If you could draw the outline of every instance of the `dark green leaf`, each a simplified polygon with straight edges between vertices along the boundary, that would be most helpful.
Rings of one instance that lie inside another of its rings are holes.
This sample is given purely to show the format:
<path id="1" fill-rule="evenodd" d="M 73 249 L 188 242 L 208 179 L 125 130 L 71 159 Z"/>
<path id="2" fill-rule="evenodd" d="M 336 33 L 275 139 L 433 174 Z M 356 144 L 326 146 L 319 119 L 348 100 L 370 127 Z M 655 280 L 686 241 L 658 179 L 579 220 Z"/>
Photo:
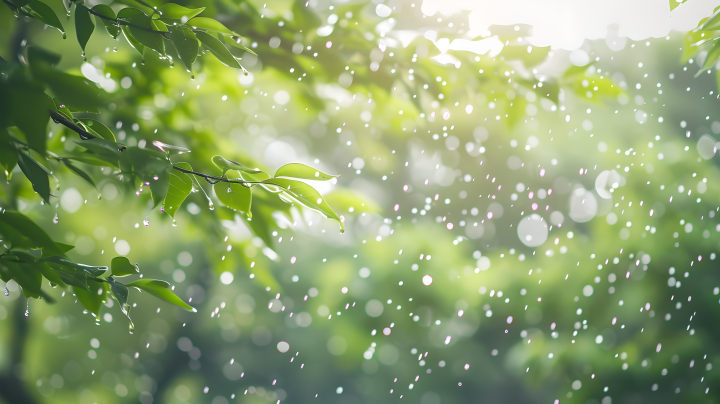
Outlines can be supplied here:
<path id="1" fill-rule="evenodd" d="M 18 212 L 6 211 L 0 214 L 0 232 L 3 236 L 3 240 L 9 240 L 13 247 L 34 248 L 39 248 L 43 249 L 43 255 L 63 254 L 66 250 L 54 242 L 46 232 L 31 220 Z"/>
<path id="2" fill-rule="evenodd" d="M 114 280 L 113 277 L 109 277 L 107 280 L 113 295 L 120 305 L 121 311 L 125 314 L 129 321 L 129 329 L 131 333 L 134 329 L 134 324 L 129 316 L 130 306 L 127 302 L 128 298 L 129 291 L 127 287 L 123 284 Z"/>
<path id="3" fill-rule="evenodd" d="M 283 191 L 287 193 L 301 204 L 309 208 L 317 211 L 329 218 L 335 219 L 339 223 L 341 228 L 341 233 L 345 231 L 343 222 L 339 217 L 316 190 L 310 186 L 304 183 L 299 181 L 280 178 L 273 178 L 262 182 L 268 184 L 277 186 Z"/>
<path id="4" fill-rule="evenodd" d="M 3 127 L 0 131 L 0 169 L 4 170 L 8 181 L 11 181 L 12 172 L 18 161 L 18 150 L 11 144 L 9 135 Z"/>
<path id="5" fill-rule="evenodd" d="M 195 17 L 187 22 L 188 25 L 198 28 L 208 30 L 219 32 L 225 34 L 239 36 L 238 34 L 230 30 L 221 23 L 213 19 L 204 17 Z"/>
<path id="6" fill-rule="evenodd" d="M 96 321 L 100 321 L 100 315 L 102 304 L 105 299 L 106 292 L 102 282 L 92 281 L 88 281 L 88 290 L 86 290 L 73 286 L 73 291 L 78 299 L 85 308 L 87 310 L 94 315 Z"/>
<path id="7" fill-rule="evenodd" d="M 192 180 L 188 174 L 175 170 L 170 172 L 170 178 L 168 191 L 163 206 L 163 210 L 173 218 L 176 212 L 190 193 L 192 189 Z M 177 163 L 176 166 L 190 170 L 193 168 L 187 163 Z"/>
<path id="8" fill-rule="evenodd" d="M 51 268 L 55 271 L 65 284 L 75 287 L 81 288 L 87 290 L 89 290 L 87 278 L 87 272 L 75 270 L 67 267 L 60 267 L 58 268 Z"/>
<path id="9" fill-rule="evenodd" d="M 251 218 L 251 211 L 252 193 L 250 188 L 239 183 L 219 182 L 213 185 L 217 198 L 227 207 L 246 213 Z M 229 178 L 239 178 L 238 174 L 231 171 L 227 173 Z"/>
<path id="10" fill-rule="evenodd" d="M 131 46 L 139 52 L 142 57 L 144 53 L 145 46 L 140 43 L 135 38 L 130 32 L 128 27 L 126 26 L 122 26 L 121 29 L 127 40 L 131 45 Z"/>
<path id="11" fill-rule="evenodd" d="M 139 274 L 139 269 L 136 263 L 134 266 L 126 257 L 119 256 L 112 259 L 111 264 L 111 272 L 113 276 L 120 277 Z"/>
<path id="12" fill-rule="evenodd" d="M 84 53 L 86 45 L 90 38 L 93 32 L 95 27 L 90 16 L 88 9 L 84 6 L 80 4 L 76 4 L 75 15 L 75 22 L 77 38 L 80 45 Z"/>
<path id="13" fill-rule="evenodd" d="M 101 160 L 105 161 L 115 166 L 118 166 L 118 161 L 122 155 L 120 150 L 124 148 L 124 145 L 99 138 L 92 138 L 94 139 L 80 140 L 74 140 L 73 142 L 94 153 L 92 156 L 96 157 Z"/>
<path id="14" fill-rule="evenodd" d="M 25 7 L 29 8 L 33 11 L 39 15 L 41 21 L 47 25 L 57 28 L 61 33 L 65 34 L 64 28 L 57 17 L 54 11 L 47 5 L 38 0 L 33 0 Z"/>
<path id="15" fill-rule="evenodd" d="M 75 248 L 74 246 L 62 243 L 56 242 L 54 244 L 60 252 L 62 254 L 64 254 L 71 250 Z"/>
<path id="16" fill-rule="evenodd" d="M 203 7 L 195 9 L 191 9 L 175 4 L 171 3 L 167 3 L 161 7 L 158 11 L 160 15 L 158 16 L 167 19 L 182 19 L 185 17 L 186 21 L 196 16 L 206 9 Z M 152 16 L 157 19 L 158 15 L 157 15 Z"/>
<path id="17" fill-rule="evenodd" d="M 93 277 L 97 277 L 102 275 L 108 270 L 108 266 L 91 266 L 83 264 L 76 263 L 67 259 L 57 256 L 52 256 L 50 257 L 43 258 L 39 261 L 43 262 L 47 262 L 74 268 L 78 270 L 85 271 L 89 276 Z"/>
<path id="18" fill-rule="evenodd" d="M 127 28 L 137 42 L 161 55 L 165 55 L 165 48 L 162 34 L 158 33 L 153 26 L 154 21 L 140 10 L 128 7 L 121 10 L 117 13 L 117 18 L 127 22 L 129 26 L 123 26 L 123 32 Z"/>
<path id="19" fill-rule="evenodd" d="M 113 38 L 117 38 L 120 32 L 120 29 L 115 21 L 116 17 L 115 12 L 109 6 L 102 4 L 93 7 L 92 10 L 96 15 L 96 17 L 103 23 L 107 31 Z M 97 16 L 98 15 L 102 16 L 106 18 L 103 18 Z"/>
<path id="20" fill-rule="evenodd" d="M 117 141 L 113 133 L 107 126 L 100 122 L 92 119 L 85 118 L 80 120 L 87 126 L 95 131 L 98 135 L 106 140 L 113 142 Z"/>
<path id="21" fill-rule="evenodd" d="M 36 46 L 28 46 L 27 50 L 28 58 L 28 63 L 30 64 L 31 70 L 39 64 L 47 65 L 41 67 L 54 67 L 59 63 L 61 59 L 61 55 Z"/>
<path id="22" fill-rule="evenodd" d="M 188 310 L 195 312 L 196 310 L 187 304 L 171 291 L 169 283 L 161 280 L 145 279 L 140 279 L 126 284 L 127 287 L 134 287 L 142 291 L 144 291 L 165 301 Z"/>
<path id="23" fill-rule="evenodd" d="M 197 57 L 199 46 L 198 40 L 194 32 L 186 28 L 174 27 L 171 38 L 180 59 L 187 69 L 188 71 L 192 72 L 192 65 Z"/>
<path id="24" fill-rule="evenodd" d="M 99 112 L 98 107 L 100 105 L 99 96 L 99 90 L 95 83 L 83 77 L 72 75 L 57 71 L 53 70 L 46 70 L 39 79 L 45 81 L 59 101 L 73 111 Z"/>
<path id="25" fill-rule="evenodd" d="M 28 179 L 32 184 L 33 188 L 45 201 L 49 203 L 50 194 L 49 177 L 48 171 L 27 153 L 23 151 L 18 151 L 19 157 L 18 163 L 21 169 Z"/>
<path id="26" fill-rule="evenodd" d="M 21 286 L 26 297 L 39 297 L 41 292 L 42 274 L 36 266 L 34 265 L 22 262 L 12 262 L 6 259 L 5 258 L 4 263 L 9 269 L 16 282 Z"/>
<path id="27" fill-rule="evenodd" d="M 98 189 L 92 178 L 84 171 L 73 165 L 70 161 L 66 159 L 62 159 L 63 164 L 74 173 L 82 178 L 93 186 L 96 190 Z"/>
<path id="28" fill-rule="evenodd" d="M 45 154 L 47 138 L 48 109 L 54 109 L 54 102 L 40 89 L 30 85 L 26 86 L 13 86 L 9 88 L 7 96 L 13 101 L 10 104 L 11 114 L 11 118 L 20 131 L 25 135 L 28 145 L 41 154 Z"/>
<path id="29" fill-rule="evenodd" d="M 310 180 L 327 181 L 339 176 L 335 175 L 330 175 L 322 172 L 312 167 L 299 163 L 291 163 L 283 166 L 278 169 L 275 174 L 275 177 L 286 177 Z"/>
<path id="30" fill-rule="evenodd" d="M 238 69 L 242 68 L 235 58 L 221 41 L 214 37 L 204 32 L 198 31 L 196 34 L 199 40 L 224 64 L 229 67 Z"/>

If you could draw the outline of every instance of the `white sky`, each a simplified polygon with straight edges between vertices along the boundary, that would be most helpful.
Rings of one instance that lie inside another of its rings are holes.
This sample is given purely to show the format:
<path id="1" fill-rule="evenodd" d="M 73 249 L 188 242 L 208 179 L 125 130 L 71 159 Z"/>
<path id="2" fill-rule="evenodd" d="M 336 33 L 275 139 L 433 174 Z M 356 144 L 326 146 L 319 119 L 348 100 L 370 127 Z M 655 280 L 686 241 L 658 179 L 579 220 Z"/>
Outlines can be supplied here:
<path id="1" fill-rule="evenodd" d="M 468 15 L 470 31 L 466 38 L 472 38 L 484 34 L 491 25 L 504 25 L 527 24 L 533 26 L 533 34 L 528 39 L 533 46 L 549 46 L 559 49 L 574 50 L 580 48 L 586 39 L 604 39 L 607 35 L 609 26 L 615 24 L 620 27 L 616 35 L 636 41 L 654 37 L 664 37 L 672 31 L 688 31 L 696 27 L 699 20 L 710 15 L 713 9 L 720 4 L 720 0 L 689 0 L 671 12 L 668 0 L 500 0 L 423 0 L 421 9 L 425 15 L 441 17 L 460 13 Z"/>

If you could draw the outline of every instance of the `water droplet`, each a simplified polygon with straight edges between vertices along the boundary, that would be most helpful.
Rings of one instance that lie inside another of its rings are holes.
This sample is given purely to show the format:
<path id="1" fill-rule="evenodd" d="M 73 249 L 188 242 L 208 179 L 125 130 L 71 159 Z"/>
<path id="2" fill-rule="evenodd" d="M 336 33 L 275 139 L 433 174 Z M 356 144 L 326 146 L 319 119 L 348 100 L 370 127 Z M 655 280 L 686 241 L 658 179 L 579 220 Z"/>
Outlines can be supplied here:
<path id="1" fill-rule="evenodd" d="M 149 220 L 147 216 L 146 218 L 143 222 L 146 227 L 149 226 Z"/>
<path id="2" fill-rule="evenodd" d="M 25 315 L 26 318 L 29 317 L 29 301 L 27 301 L 27 303 Z"/>
<path id="3" fill-rule="evenodd" d="M 117 52 L 117 47 L 114 47 L 113 50 L 113 52 Z"/>
<path id="4" fill-rule="evenodd" d="M 211 200 L 209 203 L 209 208 L 210 210 L 214 210 L 214 205 Z"/>
<path id="5" fill-rule="evenodd" d="M 59 217 L 57 213 L 56 213 L 53 219 L 53 223 L 56 224 L 59 222 Z"/>
<path id="6" fill-rule="evenodd" d="M 9 292 L 6 286 L 4 292 L 6 297 L 9 296 Z"/>

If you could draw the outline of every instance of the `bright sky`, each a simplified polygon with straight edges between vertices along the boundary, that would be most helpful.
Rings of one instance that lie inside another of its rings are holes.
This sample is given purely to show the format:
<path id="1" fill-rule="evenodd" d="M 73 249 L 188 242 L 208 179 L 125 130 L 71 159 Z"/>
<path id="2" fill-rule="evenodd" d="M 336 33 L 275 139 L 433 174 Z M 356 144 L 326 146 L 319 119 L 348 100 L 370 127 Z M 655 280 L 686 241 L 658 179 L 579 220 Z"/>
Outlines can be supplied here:
<path id="1" fill-rule="evenodd" d="M 533 46 L 550 46 L 561 49 L 572 50 L 580 48 L 586 39 L 604 39 L 607 35 L 609 26 L 616 24 L 618 36 L 628 38 L 635 41 L 666 36 L 672 31 L 688 31 L 696 27 L 699 20 L 711 14 L 714 8 L 720 5 L 720 0 L 689 0 L 671 12 L 668 0 L 501 0 L 423 0 L 421 10 L 428 16 L 445 17 L 459 13 L 468 14 L 470 31 L 466 38 L 473 38 L 486 33 L 490 25 L 504 25 L 527 24 L 533 26 L 533 35 L 528 39 Z"/>

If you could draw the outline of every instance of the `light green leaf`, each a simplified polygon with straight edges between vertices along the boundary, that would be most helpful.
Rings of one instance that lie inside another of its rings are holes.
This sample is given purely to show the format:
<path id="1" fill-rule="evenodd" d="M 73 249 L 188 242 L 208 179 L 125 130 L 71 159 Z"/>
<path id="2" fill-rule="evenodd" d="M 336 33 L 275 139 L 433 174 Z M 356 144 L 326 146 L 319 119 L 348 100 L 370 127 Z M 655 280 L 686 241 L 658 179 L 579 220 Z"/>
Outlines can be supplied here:
<path id="1" fill-rule="evenodd" d="M 188 174 L 175 170 L 170 172 L 169 186 L 163 206 L 164 211 L 173 218 L 176 212 L 190 193 L 192 189 L 192 180 Z M 190 170 L 193 168 L 187 163 L 177 163 L 176 166 Z"/>
<path id="2" fill-rule="evenodd" d="M 153 18 L 178 19 L 183 19 L 183 17 L 188 18 L 184 21 L 186 21 L 196 16 L 206 9 L 203 7 L 195 9 L 191 9 L 172 3 L 167 3 L 161 7 L 158 11 L 159 15 L 155 14 Z"/>
<path id="3" fill-rule="evenodd" d="M 219 182 L 213 185 L 217 197 L 225 206 L 245 213 L 251 218 L 251 211 L 252 193 L 250 188 L 238 183 Z M 240 176 L 236 173 L 232 171 L 228 173 L 228 178 L 234 179 Z"/>
<path id="4" fill-rule="evenodd" d="M 134 266 L 126 257 L 119 256 L 112 259 L 111 264 L 111 270 L 112 276 L 120 277 L 139 274 L 139 269 L 136 263 Z"/>
<path id="5" fill-rule="evenodd" d="M 115 12 L 108 5 L 100 4 L 93 7 L 91 11 L 106 18 L 103 18 L 96 16 L 104 25 L 107 31 L 113 38 L 117 38 L 120 32 L 120 29 L 115 20 L 116 18 Z"/>
<path id="6" fill-rule="evenodd" d="M 276 186 L 301 204 L 311 209 L 318 211 L 326 217 L 334 219 L 340 224 L 341 232 L 345 230 L 343 221 L 333 210 L 319 193 L 311 186 L 299 181 L 280 178 L 273 178 L 263 181 L 263 183 Z"/>
<path id="7" fill-rule="evenodd" d="M 217 155 L 212 158 L 214 165 L 222 170 L 222 175 L 225 175 L 226 172 L 230 170 L 236 170 L 244 173 L 255 174 L 260 174 L 265 172 L 261 170 L 252 169 L 245 166 L 238 162 L 226 159 L 219 155 Z"/>
<path id="8" fill-rule="evenodd" d="M 716 40 L 712 45 L 707 54 L 704 63 L 702 67 L 695 75 L 697 78 L 700 74 L 709 69 L 716 64 L 720 55 L 720 42 Z"/>
<path id="9" fill-rule="evenodd" d="M 291 163 L 283 166 L 278 169 L 275 174 L 275 177 L 286 177 L 310 180 L 325 181 L 338 177 L 337 175 L 330 175 L 322 172 L 312 167 L 299 163 Z"/>
<path id="10" fill-rule="evenodd" d="M 107 126 L 100 122 L 93 119 L 84 118 L 79 120 L 81 121 L 90 128 L 94 130 L 99 136 L 106 140 L 113 142 L 117 141 L 113 133 Z"/>
<path id="11" fill-rule="evenodd" d="M 76 4 L 75 15 L 75 22 L 77 38 L 80 45 L 84 53 L 86 45 L 90 38 L 95 28 L 89 13 L 88 9 L 84 6 L 80 4 Z"/>
<path id="12" fill-rule="evenodd" d="M 216 38 L 202 31 L 198 31 L 196 34 L 199 40 L 224 64 L 229 67 L 237 69 L 242 69 L 239 63 L 222 42 Z"/>
<path id="13" fill-rule="evenodd" d="M 140 279 L 126 284 L 127 287 L 134 287 L 142 291 L 144 291 L 165 301 L 190 311 L 196 312 L 196 310 L 187 304 L 171 291 L 169 283 L 161 280 L 145 279 Z"/>
<path id="14" fill-rule="evenodd" d="M 230 35 L 238 36 L 240 35 L 230 30 L 221 23 L 213 19 L 204 17 L 195 17 L 187 22 L 187 25 L 202 29 L 214 31 Z"/>

